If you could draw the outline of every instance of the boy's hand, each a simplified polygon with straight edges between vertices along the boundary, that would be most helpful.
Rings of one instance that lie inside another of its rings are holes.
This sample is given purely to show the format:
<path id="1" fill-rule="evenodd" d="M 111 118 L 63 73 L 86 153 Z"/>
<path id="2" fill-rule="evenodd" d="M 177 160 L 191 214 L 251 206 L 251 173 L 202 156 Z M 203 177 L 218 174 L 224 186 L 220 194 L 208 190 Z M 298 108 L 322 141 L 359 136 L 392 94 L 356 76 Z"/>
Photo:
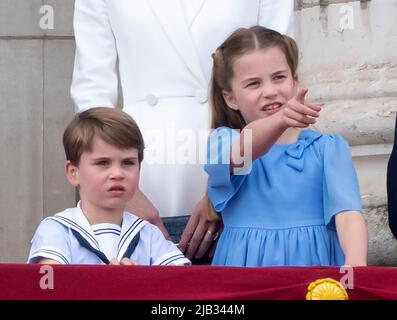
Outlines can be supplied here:
<path id="1" fill-rule="evenodd" d="M 125 257 L 120 261 L 119 261 L 115 258 L 111 259 L 109 265 L 123 265 L 128 266 L 135 265 L 139 265 L 139 263 L 135 261 Z"/>
<path id="2" fill-rule="evenodd" d="M 120 261 L 120 265 L 126 265 L 130 266 L 132 265 L 136 266 L 140 264 L 139 263 L 133 260 L 129 260 L 131 259 L 124 257 L 126 258 L 124 258 Z"/>
<path id="3" fill-rule="evenodd" d="M 305 96 L 308 92 L 308 88 L 300 90 L 297 95 L 288 101 L 285 105 L 281 114 L 283 121 L 287 127 L 294 127 L 305 128 L 312 124 L 316 122 L 316 118 L 318 117 L 321 110 L 321 106 L 316 104 L 309 104 L 304 102 Z"/>

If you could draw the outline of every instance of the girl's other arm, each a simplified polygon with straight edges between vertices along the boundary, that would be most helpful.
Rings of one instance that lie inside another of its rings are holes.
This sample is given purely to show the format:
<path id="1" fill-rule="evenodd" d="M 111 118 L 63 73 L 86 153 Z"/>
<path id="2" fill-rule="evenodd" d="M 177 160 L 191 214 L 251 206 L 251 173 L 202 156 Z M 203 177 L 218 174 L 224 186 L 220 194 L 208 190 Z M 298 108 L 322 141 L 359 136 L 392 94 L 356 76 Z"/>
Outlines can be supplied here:
<path id="1" fill-rule="evenodd" d="M 366 222 L 362 214 L 357 211 L 345 211 L 336 215 L 335 222 L 340 243 L 345 255 L 345 265 L 356 266 L 367 266 L 367 257 L 368 239 Z"/>

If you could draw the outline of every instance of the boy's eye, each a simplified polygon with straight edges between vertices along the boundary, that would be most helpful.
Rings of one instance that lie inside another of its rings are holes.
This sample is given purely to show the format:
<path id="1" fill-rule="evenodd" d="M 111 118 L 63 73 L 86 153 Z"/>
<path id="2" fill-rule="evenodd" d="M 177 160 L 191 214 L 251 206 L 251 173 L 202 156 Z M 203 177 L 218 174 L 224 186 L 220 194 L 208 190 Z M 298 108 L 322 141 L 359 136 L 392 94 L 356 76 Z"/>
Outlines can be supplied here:
<path id="1" fill-rule="evenodd" d="M 125 163 L 123 164 L 127 165 L 132 166 L 130 165 L 135 165 L 135 161 L 133 160 L 127 160 L 123 162 Z"/>
<path id="2" fill-rule="evenodd" d="M 95 165 L 103 166 L 108 164 L 108 161 L 104 160 L 99 161 L 95 162 Z"/>

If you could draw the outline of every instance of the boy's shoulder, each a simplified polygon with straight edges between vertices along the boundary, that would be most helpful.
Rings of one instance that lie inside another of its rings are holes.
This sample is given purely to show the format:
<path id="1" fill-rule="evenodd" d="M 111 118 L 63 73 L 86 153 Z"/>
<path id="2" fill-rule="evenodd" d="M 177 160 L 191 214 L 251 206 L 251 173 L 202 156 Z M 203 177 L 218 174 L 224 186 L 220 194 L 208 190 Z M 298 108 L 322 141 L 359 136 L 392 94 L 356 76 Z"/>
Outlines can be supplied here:
<path id="1" fill-rule="evenodd" d="M 52 216 L 47 217 L 43 219 L 37 227 L 35 235 L 41 237 L 41 236 L 46 237 L 58 237 L 61 235 L 67 236 L 69 232 L 69 228 L 67 224 L 65 224 L 61 217 L 62 217 L 66 214 L 70 214 L 70 209 L 72 209 L 72 207 L 61 212 L 57 213 Z"/>
<path id="2" fill-rule="evenodd" d="M 57 223 L 67 227 L 70 225 L 75 226 L 79 224 L 79 208 L 77 207 L 72 207 L 64 210 L 60 212 L 56 213 L 52 216 L 47 217 L 43 219 L 42 223 L 50 224 Z"/>
<path id="3" fill-rule="evenodd" d="M 70 229 L 74 230 L 80 233 L 84 233 L 86 230 L 90 230 L 89 224 L 78 205 L 77 207 L 66 208 L 66 209 L 51 216 L 49 216 L 43 219 L 37 229 L 43 232 L 47 232 L 47 230 L 51 230 L 51 232 L 61 232 L 67 234 L 69 233 Z"/>
<path id="4" fill-rule="evenodd" d="M 158 227 L 148 221 L 143 219 L 139 217 L 135 214 L 131 212 L 127 211 L 124 211 L 123 222 L 123 224 L 127 224 L 129 226 L 140 226 L 140 229 L 144 229 L 148 231 L 152 231 L 158 229 L 159 231 Z"/>
<path id="5" fill-rule="evenodd" d="M 169 242 L 164 236 L 161 230 L 155 225 L 137 216 L 133 213 L 126 211 L 125 210 L 123 220 L 124 218 L 123 224 L 132 230 L 133 229 L 140 232 L 141 236 L 141 239 L 146 239 L 143 241 L 150 241 L 148 242 L 155 241 L 160 242 L 164 241 Z M 131 231 L 134 233 L 136 231 Z"/>
<path id="6" fill-rule="evenodd" d="M 75 215 L 76 207 L 71 207 L 73 208 L 67 208 L 64 210 L 56 213 L 51 216 L 48 216 L 43 219 L 42 222 L 55 221 L 59 220 L 60 219 L 67 218 L 65 219 L 71 218 Z"/>

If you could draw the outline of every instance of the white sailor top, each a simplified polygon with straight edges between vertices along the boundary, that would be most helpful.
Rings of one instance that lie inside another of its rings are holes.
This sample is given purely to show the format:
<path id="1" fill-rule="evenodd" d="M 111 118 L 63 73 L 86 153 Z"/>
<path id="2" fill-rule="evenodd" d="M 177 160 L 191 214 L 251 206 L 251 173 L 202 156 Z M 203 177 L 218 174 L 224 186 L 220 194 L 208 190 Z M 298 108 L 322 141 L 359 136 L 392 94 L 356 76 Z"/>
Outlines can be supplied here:
<path id="1" fill-rule="evenodd" d="M 32 239 L 28 263 L 36 263 L 41 258 L 47 258 L 55 260 L 63 264 L 99 264 L 106 263 L 113 257 L 106 257 L 104 248 L 101 247 L 92 227 L 89 223 L 82 211 L 79 203 L 77 207 L 67 209 L 43 220 L 38 227 Z M 191 263 L 171 241 L 166 240 L 161 231 L 155 226 L 143 220 L 128 212 L 124 212 L 120 235 L 117 248 L 117 260 L 127 257 L 137 262 L 141 265 L 183 265 Z"/>

